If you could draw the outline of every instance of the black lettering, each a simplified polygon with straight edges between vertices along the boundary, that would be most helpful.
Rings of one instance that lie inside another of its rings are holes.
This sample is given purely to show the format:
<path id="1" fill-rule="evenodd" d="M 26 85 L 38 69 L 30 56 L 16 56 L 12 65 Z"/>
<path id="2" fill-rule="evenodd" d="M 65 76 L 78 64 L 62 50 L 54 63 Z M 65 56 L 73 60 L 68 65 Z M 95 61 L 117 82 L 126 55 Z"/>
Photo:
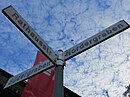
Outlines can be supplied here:
<path id="1" fill-rule="evenodd" d="M 39 39 L 36 35 L 35 39 L 38 43 Z"/>
<path id="2" fill-rule="evenodd" d="M 24 22 L 23 27 L 25 30 L 26 25 Z"/>
<path id="3" fill-rule="evenodd" d="M 125 26 L 121 24 L 120 24 L 116 26 L 119 28 L 121 28 Z"/>
<path id="4" fill-rule="evenodd" d="M 32 71 L 28 71 L 26 74 L 26 77 L 29 77 L 31 75 Z"/>
<path id="5" fill-rule="evenodd" d="M 49 49 L 47 46 L 47 54 Z"/>
<path id="6" fill-rule="evenodd" d="M 85 44 L 83 45 L 88 46 L 89 44 L 89 42 L 85 42 Z"/>
<path id="7" fill-rule="evenodd" d="M 39 45 L 42 46 L 43 45 L 42 41 L 39 41 Z"/>
<path id="8" fill-rule="evenodd" d="M 15 13 L 11 16 L 15 18 L 16 21 L 19 17 L 18 14 Z"/>
<path id="9" fill-rule="evenodd" d="M 44 45 L 43 44 L 43 49 L 46 50 L 46 46 Z"/>
<path id="10" fill-rule="evenodd" d="M 23 23 L 23 21 L 22 20 L 18 20 L 18 22 L 21 26 Z"/>
<path id="11" fill-rule="evenodd" d="M 72 53 L 75 53 L 76 50 L 74 49 L 72 49 Z"/>
<path id="12" fill-rule="evenodd" d="M 94 38 L 93 39 L 94 42 L 98 42 L 98 38 L 96 37 Z"/>
<path id="13" fill-rule="evenodd" d="M 107 34 L 111 34 L 113 32 L 110 30 L 106 30 Z"/>
<path id="14" fill-rule="evenodd" d="M 20 74 L 16 79 L 16 81 L 20 79 Z"/>
<path id="15" fill-rule="evenodd" d="M 46 64 L 44 64 L 42 68 L 45 68 Z"/>
<path id="16" fill-rule="evenodd" d="M 22 79 L 25 78 L 25 74 L 23 74 L 22 77 Z"/>
<path id="17" fill-rule="evenodd" d="M 89 43 L 92 44 L 92 40 L 89 40 Z"/>
<path id="18" fill-rule="evenodd" d="M 47 62 L 47 66 L 50 66 L 50 62 Z"/>
<path id="19" fill-rule="evenodd" d="M 33 68 L 30 72 L 30 74 L 33 74 Z"/>
<path id="20" fill-rule="evenodd" d="M 77 47 L 76 49 L 78 52 L 79 48 L 79 47 Z"/>
<path id="21" fill-rule="evenodd" d="M 84 47 L 83 42 L 80 46 L 80 49 L 83 49 Z"/>
<path id="22" fill-rule="evenodd" d="M 34 73 L 35 73 L 34 70 L 36 69 L 32 69 L 31 72 Z"/>
<path id="23" fill-rule="evenodd" d="M 22 76 L 21 74 L 19 78 L 22 79 L 24 78 L 24 74 L 22 74 Z"/>
<path id="24" fill-rule="evenodd" d="M 29 25 L 26 29 L 26 32 L 27 30 L 29 34 L 30 32 L 30 30 Z"/>
<path id="25" fill-rule="evenodd" d="M 71 51 L 70 50 L 65 52 L 65 56 L 71 55 Z"/>
<path id="26" fill-rule="evenodd" d="M 52 52 L 50 50 L 49 54 L 50 56 Z"/>
<path id="27" fill-rule="evenodd" d="M 99 35 L 98 38 L 101 39 L 101 35 Z"/>
<path id="28" fill-rule="evenodd" d="M 34 73 L 38 71 L 36 70 L 39 68 L 35 68 L 34 71 Z"/>
<path id="29" fill-rule="evenodd" d="M 39 65 L 38 70 L 41 70 L 43 68 L 42 65 Z"/>
<path id="30" fill-rule="evenodd" d="M 117 30 L 117 27 L 113 27 L 112 30 L 115 31 Z"/>
<path id="31" fill-rule="evenodd" d="M 106 37 L 107 35 L 108 34 L 104 33 L 103 32 L 102 37 Z"/>
<path id="32" fill-rule="evenodd" d="M 34 33 L 32 31 L 30 35 L 33 37 L 34 37 Z"/>

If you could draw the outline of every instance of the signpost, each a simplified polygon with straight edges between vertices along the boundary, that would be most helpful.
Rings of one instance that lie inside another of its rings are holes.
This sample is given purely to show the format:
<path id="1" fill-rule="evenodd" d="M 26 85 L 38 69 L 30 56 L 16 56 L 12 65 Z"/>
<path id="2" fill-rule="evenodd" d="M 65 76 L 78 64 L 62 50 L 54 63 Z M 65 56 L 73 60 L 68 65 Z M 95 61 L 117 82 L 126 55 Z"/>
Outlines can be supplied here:
<path id="1" fill-rule="evenodd" d="M 123 20 L 118 22 L 115 24 L 111 26 L 91 37 L 78 44 L 71 48 L 70 48 L 64 52 L 62 50 L 58 50 L 58 55 L 56 54 L 55 53 L 44 41 L 33 29 L 33 28 L 29 26 L 29 25 L 21 16 L 12 6 L 8 6 L 8 7 L 2 10 L 2 11 L 6 16 L 6 17 L 10 19 L 15 26 L 28 38 L 29 38 L 30 41 L 34 43 L 35 46 L 44 54 L 50 59 L 46 61 L 21 73 L 9 79 L 7 83 L 4 88 L 7 88 L 19 82 L 29 78 L 30 77 L 35 75 L 56 65 L 56 69 L 54 87 L 54 97 L 63 97 L 63 69 L 66 61 L 75 56 L 96 45 L 117 34 L 129 28 L 130 26 L 128 23 Z"/>
<path id="2" fill-rule="evenodd" d="M 65 61 L 83 52 L 86 50 L 87 50 L 92 47 L 102 42 L 111 37 L 112 37 L 117 34 L 121 32 L 122 31 L 127 30 L 125 29 L 129 28 L 129 24 L 123 20 L 121 21 L 120 21 L 113 25 L 98 33 L 91 37 L 76 45 L 70 48 L 64 52 L 65 60 Z"/>
<path id="3" fill-rule="evenodd" d="M 17 83 L 27 79 L 33 76 L 42 72 L 51 68 L 55 66 L 56 65 L 52 64 L 49 60 L 42 62 L 39 64 L 21 73 L 15 76 L 10 78 L 6 84 L 4 88 L 7 88 Z"/>
<path id="4" fill-rule="evenodd" d="M 8 7 L 2 10 L 2 11 L 7 18 L 22 32 L 36 47 L 44 54 L 45 54 L 52 63 L 56 65 L 56 61 L 57 55 L 55 53 L 45 42 L 34 30 L 22 17 L 12 6 L 8 6 Z"/>

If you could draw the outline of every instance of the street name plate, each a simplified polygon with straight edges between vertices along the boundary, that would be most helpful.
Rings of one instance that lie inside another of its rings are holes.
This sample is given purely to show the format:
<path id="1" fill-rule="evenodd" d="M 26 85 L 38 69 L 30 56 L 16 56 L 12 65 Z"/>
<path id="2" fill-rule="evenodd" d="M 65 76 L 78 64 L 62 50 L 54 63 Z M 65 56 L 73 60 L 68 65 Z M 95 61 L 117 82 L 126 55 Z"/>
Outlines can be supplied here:
<path id="1" fill-rule="evenodd" d="M 64 52 L 65 57 L 65 61 L 83 52 L 86 50 L 87 50 L 92 47 L 100 43 L 113 36 L 121 32 L 130 27 L 130 25 L 126 22 L 123 20 L 121 21 L 120 21 L 113 25 L 98 33 L 91 37 L 76 45 L 69 49 Z"/>
<path id="2" fill-rule="evenodd" d="M 39 73 L 49 69 L 53 67 L 54 66 L 56 66 L 50 62 L 52 61 L 47 60 L 47 61 L 42 62 L 37 65 L 36 65 L 33 67 L 15 76 L 10 78 L 6 84 L 4 88 L 4 89 L 9 87 L 17 83 L 27 79 Z"/>
<path id="3" fill-rule="evenodd" d="M 55 59 L 56 61 L 57 55 L 55 53 L 45 42 L 34 30 L 22 17 L 12 6 L 9 6 L 4 9 L 2 11 L 5 16 L 19 29 L 32 43 L 44 54 L 48 57 L 48 60 L 49 58 L 51 62 L 56 65 Z"/>

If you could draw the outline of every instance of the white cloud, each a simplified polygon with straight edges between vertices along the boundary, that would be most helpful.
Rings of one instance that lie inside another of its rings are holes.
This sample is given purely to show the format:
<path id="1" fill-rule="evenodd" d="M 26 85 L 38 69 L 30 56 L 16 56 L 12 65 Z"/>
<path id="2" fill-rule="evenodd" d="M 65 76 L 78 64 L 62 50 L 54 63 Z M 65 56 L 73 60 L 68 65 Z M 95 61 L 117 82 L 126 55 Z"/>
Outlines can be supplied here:
<path id="1" fill-rule="evenodd" d="M 34 1 L 36 0 L 28 1 L 14 1 L 10 2 L 9 0 L 0 2 L 0 8 L 2 9 L 10 4 L 12 4 L 18 11 L 28 22 L 35 30 L 49 45 L 52 49 L 56 51 L 56 50 L 61 49 L 65 50 L 97 33 L 115 23 L 120 20 L 125 19 L 130 25 L 130 15 L 129 0 L 125 0 L 121 1 L 117 0 L 89 0 L 83 1 L 79 0 L 73 1 L 75 0 L 50 0 L 52 1 L 44 0 L 40 0 Z M 79 94 L 83 97 L 107 97 L 106 91 L 108 91 L 108 95 L 111 97 L 122 97 L 123 92 L 125 92 L 125 87 L 128 86 L 130 79 L 129 74 L 130 68 L 129 63 L 130 65 L 130 42 L 129 44 L 130 39 L 129 37 L 130 29 L 117 35 L 94 47 L 75 57 L 71 60 L 67 61 L 66 68 L 65 66 L 64 81 L 66 86 Z M 1 63 L 0 68 L 1 68 L 13 74 L 16 74 L 23 71 L 28 68 L 30 68 L 34 61 L 35 56 L 37 49 L 9 20 L 1 13 L 0 18 L 0 59 Z"/>

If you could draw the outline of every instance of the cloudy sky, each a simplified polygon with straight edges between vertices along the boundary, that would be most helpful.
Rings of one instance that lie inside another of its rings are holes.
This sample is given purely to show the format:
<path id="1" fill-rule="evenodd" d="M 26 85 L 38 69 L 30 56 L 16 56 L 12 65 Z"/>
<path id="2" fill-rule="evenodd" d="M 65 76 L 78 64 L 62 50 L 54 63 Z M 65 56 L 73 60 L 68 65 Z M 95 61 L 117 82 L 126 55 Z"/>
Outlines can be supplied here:
<path id="1" fill-rule="evenodd" d="M 75 45 L 97 33 L 117 22 L 124 19 L 126 21 L 130 24 L 130 0 L 0 0 L 0 10 L 10 5 L 12 5 L 21 15 L 55 52 L 60 49 L 65 50 Z M 126 87 L 130 84 L 130 39 L 130 29 L 127 29 L 119 34 L 93 47 L 79 55 L 67 61 L 66 66 L 64 70 L 64 85 L 70 89 L 77 93 L 83 97 L 122 97 L 122 94 L 126 91 Z M 0 68 L 1 68 L 14 75 L 26 70 L 32 66 L 34 62 L 36 54 L 38 50 L 10 21 L 0 12 L 0 63 L 1 61 Z"/>

